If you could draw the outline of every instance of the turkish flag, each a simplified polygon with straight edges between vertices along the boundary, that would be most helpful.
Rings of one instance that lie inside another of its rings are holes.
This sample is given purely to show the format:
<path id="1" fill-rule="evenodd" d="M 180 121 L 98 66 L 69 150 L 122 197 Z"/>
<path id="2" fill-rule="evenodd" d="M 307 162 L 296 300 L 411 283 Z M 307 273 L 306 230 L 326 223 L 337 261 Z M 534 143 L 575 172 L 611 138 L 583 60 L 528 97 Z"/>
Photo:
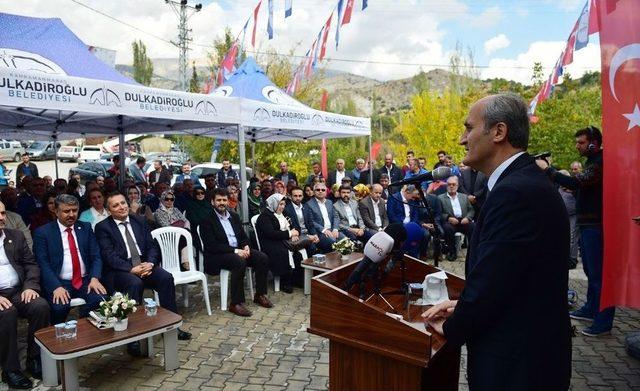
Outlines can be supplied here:
<path id="1" fill-rule="evenodd" d="M 347 2 L 345 8 L 343 19 L 341 24 L 344 25 L 348 24 L 350 22 L 355 0 L 347 0 Z"/>
<path id="2" fill-rule="evenodd" d="M 603 284 L 601 298 L 601 309 L 616 305 L 640 308 L 640 226 L 631 219 L 640 215 L 640 15 L 640 0 L 604 0 L 598 3 L 598 18 L 600 30 L 603 128 L 604 172 L 603 212 L 604 252 Z"/>
<path id="3" fill-rule="evenodd" d="M 327 140 L 322 138 L 321 153 L 321 170 L 324 178 L 328 178 L 328 173 L 327 150 Z M 320 104 L 320 110 L 326 111 L 326 108 L 328 100 L 328 93 L 325 89 L 323 91 Z"/>
<path id="4" fill-rule="evenodd" d="M 324 30 L 321 47 L 320 55 L 319 60 L 321 61 L 325 57 L 326 49 L 326 45 L 329 32 L 332 18 L 333 16 L 333 11 L 325 24 Z"/>
<path id="5" fill-rule="evenodd" d="M 255 47 L 255 42 L 256 32 L 258 20 L 258 15 L 262 0 L 260 0 L 256 7 L 255 7 L 253 15 L 254 17 L 254 21 L 252 35 L 251 44 L 252 42 L 252 47 Z"/>

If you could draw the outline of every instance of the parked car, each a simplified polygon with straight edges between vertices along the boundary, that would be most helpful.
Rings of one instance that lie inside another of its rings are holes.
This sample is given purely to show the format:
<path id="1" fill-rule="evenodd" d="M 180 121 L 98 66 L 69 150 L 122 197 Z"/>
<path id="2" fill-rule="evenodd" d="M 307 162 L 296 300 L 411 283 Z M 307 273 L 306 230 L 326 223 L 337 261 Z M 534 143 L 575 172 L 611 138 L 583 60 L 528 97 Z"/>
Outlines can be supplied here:
<path id="1" fill-rule="evenodd" d="M 77 162 L 82 163 L 101 160 L 100 159 L 102 152 L 102 148 L 98 145 L 85 145 L 80 152 L 80 155 Z"/>
<path id="2" fill-rule="evenodd" d="M 80 147 L 74 146 L 62 146 L 58 151 L 57 157 L 60 162 L 67 161 L 77 161 L 80 155 Z"/>
<path id="3" fill-rule="evenodd" d="M 55 149 L 60 149 L 61 146 L 59 142 L 53 143 L 55 142 L 40 141 L 36 141 L 29 145 L 29 146 L 26 150 L 32 160 L 45 160 L 54 159 L 56 154 Z M 54 145 L 56 146 L 54 150 Z"/>
<path id="4" fill-rule="evenodd" d="M 105 178 L 111 177 L 107 172 L 108 169 L 114 165 L 110 162 L 100 161 L 94 162 L 88 162 L 80 164 L 76 167 L 69 169 L 69 177 L 76 174 L 80 174 L 80 182 L 83 184 L 89 181 L 95 180 L 98 176 L 102 176 Z"/>
<path id="5" fill-rule="evenodd" d="M 21 155 L 26 151 L 22 145 L 19 141 L 4 140 L 0 140 L 0 156 L 4 161 L 11 160 L 18 162 L 21 160 Z"/>
<path id="6" fill-rule="evenodd" d="M 204 177 L 209 174 L 216 174 L 222 167 L 222 163 L 203 163 L 195 166 L 191 169 L 192 174 L 198 176 L 201 186 L 205 188 Z M 247 167 L 246 170 L 247 182 L 247 186 L 249 179 L 253 176 L 252 169 Z M 239 165 L 235 164 L 232 164 L 232 169 L 239 173 Z"/>

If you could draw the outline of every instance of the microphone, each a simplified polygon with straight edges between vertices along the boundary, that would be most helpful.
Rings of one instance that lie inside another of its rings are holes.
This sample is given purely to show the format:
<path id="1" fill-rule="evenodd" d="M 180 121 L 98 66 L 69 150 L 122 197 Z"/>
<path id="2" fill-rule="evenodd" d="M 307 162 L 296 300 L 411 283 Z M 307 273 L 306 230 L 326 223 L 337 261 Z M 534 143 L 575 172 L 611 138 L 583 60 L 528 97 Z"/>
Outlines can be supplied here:
<path id="1" fill-rule="evenodd" d="M 348 278 L 343 289 L 348 292 L 354 284 L 362 281 L 363 274 L 374 265 L 376 265 L 382 261 L 406 239 L 406 232 L 401 223 L 395 223 L 389 225 L 386 229 L 373 235 L 366 244 L 364 248 L 364 257 Z"/>
<path id="2" fill-rule="evenodd" d="M 420 183 L 426 181 L 438 180 L 445 179 L 451 176 L 451 169 L 445 166 L 441 166 L 429 172 L 409 178 L 394 182 L 389 184 L 389 186 L 402 186 L 408 184 Z"/>

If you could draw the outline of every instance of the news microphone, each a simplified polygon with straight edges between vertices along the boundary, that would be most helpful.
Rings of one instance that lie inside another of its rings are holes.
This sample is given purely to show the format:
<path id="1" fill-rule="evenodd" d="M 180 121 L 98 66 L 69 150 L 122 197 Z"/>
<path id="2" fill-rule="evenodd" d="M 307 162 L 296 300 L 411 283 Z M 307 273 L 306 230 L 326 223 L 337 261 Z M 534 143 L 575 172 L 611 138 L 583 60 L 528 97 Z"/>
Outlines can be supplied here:
<path id="1" fill-rule="evenodd" d="M 407 184 L 411 184 L 420 183 L 426 181 L 430 181 L 437 180 L 446 179 L 452 175 L 451 168 L 445 166 L 441 166 L 429 172 L 399 181 L 394 182 L 389 184 L 389 186 L 403 186 Z"/>

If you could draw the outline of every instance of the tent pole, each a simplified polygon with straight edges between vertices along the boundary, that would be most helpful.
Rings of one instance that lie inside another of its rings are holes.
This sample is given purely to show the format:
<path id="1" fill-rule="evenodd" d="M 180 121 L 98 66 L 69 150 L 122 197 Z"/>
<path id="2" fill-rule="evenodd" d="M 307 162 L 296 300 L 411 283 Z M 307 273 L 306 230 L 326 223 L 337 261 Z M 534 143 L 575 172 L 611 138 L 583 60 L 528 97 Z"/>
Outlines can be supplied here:
<path id="1" fill-rule="evenodd" d="M 369 156 L 369 184 L 372 188 L 373 182 L 373 165 L 372 146 L 372 137 L 370 134 L 368 138 Z"/>
<path id="2" fill-rule="evenodd" d="M 54 151 L 54 157 L 55 171 L 56 179 L 60 178 L 59 177 L 58 157 L 58 149 L 56 148 L 57 144 L 57 134 L 54 132 L 51 137 L 52 139 Z"/>
<path id="3" fill-rule="evenodd" d="M 118 114 L 118 126 L 119 146 L 120 168 L 119 170 L 120 174 L 118 180 L 118 184 L 121 191 L 124 191 L 123 187 L 124 185 L 124 180 L 126 172 L 125 171 L 125 151 L 124 146 L 125 140 L 123 122 L 123 116 Z"/>
<path id="4" fill-rule="evenodd" d="M 245 133 L 245 127 L 238 125 L 238 137 L 240 165 L 240 185 L 239 194 L 241 201 L 241 210 L 242 214 L 241 216 L 244 227 L 246 230 L 246 225 L 249 221 L 248 216 L 248 196 L 246 192 L 247 185 L 246 168 L 246 156 Z"/>
<path id="5" fill-rule="evenodd" d="M 251 147 L 252 165 L 252 171 L 254 176 L 256 176 L 256 162 L 255 153 L 256 141 L 254 140 L 252 140 Z"/>

